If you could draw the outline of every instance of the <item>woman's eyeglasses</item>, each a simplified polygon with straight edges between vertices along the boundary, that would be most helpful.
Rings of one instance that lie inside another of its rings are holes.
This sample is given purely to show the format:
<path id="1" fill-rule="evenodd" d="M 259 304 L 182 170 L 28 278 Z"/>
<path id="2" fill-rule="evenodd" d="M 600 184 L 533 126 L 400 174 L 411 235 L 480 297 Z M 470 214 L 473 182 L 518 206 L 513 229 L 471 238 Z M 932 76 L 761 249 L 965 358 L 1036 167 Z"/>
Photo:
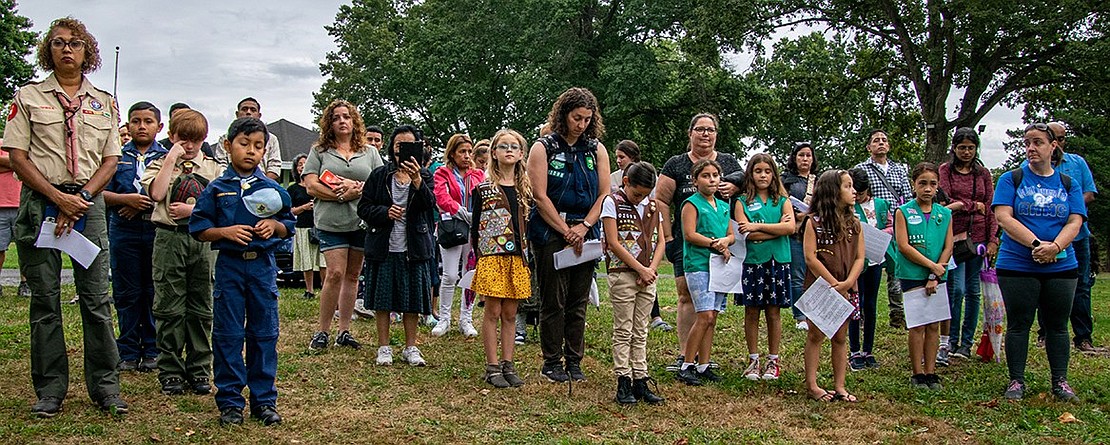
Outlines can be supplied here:
<path id="1" fill-rule="evenodd" d="M 86 42 L 78 39 L 67 41 L 60 38 L 55 38 L 50 40 L 50 44 L 51 48 L 56 49 L 62 49 L 68 46 L 72 51 L 79 51 L 85 48 Z"/>

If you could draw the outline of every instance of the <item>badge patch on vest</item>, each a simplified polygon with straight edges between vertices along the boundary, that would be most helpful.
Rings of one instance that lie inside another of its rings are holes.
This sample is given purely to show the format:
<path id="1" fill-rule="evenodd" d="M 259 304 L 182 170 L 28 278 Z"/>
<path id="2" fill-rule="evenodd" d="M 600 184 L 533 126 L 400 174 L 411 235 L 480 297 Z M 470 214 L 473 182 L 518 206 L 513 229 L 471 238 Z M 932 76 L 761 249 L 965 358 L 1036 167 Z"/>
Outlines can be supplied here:
<path id="1" fill-rule="evenodd" d="M 91 108 L 93 108 L 93 110 L 99 110 L 103 108 L 103 104 L 97 100 L 98 99 L 92 98 L 89 103 Z"/>
<path id="2" fill-rule="evenodd" d="M 18 108 L 17 104 L 13 102 L 11 106 L 11 108 L 7 120 L 10 121 L 14 119 L 18 113 Z"/>

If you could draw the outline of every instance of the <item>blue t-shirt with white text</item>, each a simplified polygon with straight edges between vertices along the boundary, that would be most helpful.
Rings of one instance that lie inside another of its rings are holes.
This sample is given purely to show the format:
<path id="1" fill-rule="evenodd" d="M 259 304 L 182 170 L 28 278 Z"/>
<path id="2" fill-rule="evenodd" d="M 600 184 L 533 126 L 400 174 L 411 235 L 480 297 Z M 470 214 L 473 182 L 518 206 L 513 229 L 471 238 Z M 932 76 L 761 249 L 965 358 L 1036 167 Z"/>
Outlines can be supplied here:
<path id="1" fill-rule="evenodd" d="M 1070 190 L 1065 189 L 1058 170 L 1048 177 L 1037 176 L 1025 165 L 1021 184 L 1014 185 L 1011 172 L 1006 172 L 1000 177 L 996 186 L 992 208 L 1001 205 L 1012 207 L 1014 217 L 1040 240 L 1047 242 L 1054 240 L 1064 227 L 1070 215 L 1075 214 L 1081 215 L 1086 221 L 1086 209 L 1079 181 L 1072 180 Z M 1032 257 L 1032 249 L 1014 240 L 1004 233 L 1002 237 L 996 265 L 1000 269 L 1028 272 L 1040 272 L 1044 273 L 1059 272 L 1077 268 L 1078 264 L 1075 258 L 1073 247 L 1069 244 L 1066 248 L 1066 257 L 1053 263 L 1043 264 L 1036 263 Z"/>

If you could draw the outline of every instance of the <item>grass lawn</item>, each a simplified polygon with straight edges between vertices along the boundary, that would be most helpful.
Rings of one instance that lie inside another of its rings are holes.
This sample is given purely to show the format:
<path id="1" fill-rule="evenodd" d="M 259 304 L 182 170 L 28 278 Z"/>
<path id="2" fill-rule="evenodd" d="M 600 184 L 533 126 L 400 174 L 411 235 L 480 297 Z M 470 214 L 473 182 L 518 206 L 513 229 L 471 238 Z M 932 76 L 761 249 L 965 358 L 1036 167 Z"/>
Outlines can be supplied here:
<path id="1" fill-rule="evenodd" d="M 6 252 L 3 264 L 3 269 L 10 270 L 18 270 L 19 266 L 17 249 L 14 243 L 12 243 Z M 68 255 L 62 254 L 62 267 L 65 269 L 72 269 L 72 263 L 71 259 Z"/>
<path id="2" fill-rule="evenodd" d="M 308 355 L 305 348 L 316 323 L 317 303 L 300 299 L 301 289 L 283 289 L 280 303 L 282 334 L 279 345 L 279 409 L 286 423 L 269 429 L 252 422 L 237 428 L 220 428 L 212 397 L 160 395 L 155 374 L 122 374 L 123 397 L 132 404 L 131 413 L 120 421 L 101 413 L 88 401 L 82 381 L 82 351 L 78 307 L 63 306 L 72 382 L 63 414 L 51 420 L 38 420 L 28 411 L 34 399 L 29 373 L 27 300 L 7 296 L 0 301 L 0 443 L 552 443 L 829 443 L 1033 443 L 1110 442 L 1110 358 L 1072 354 L 1069 379 L 1083 402 L 1075 404 L 1057 403 L 1048 394 L 1048 367 L 1042 350 L 1031 347 L 1027 399 L 1012 403 L 999 398 L 1007 379 L 1004 364 L 958 361 L 940 371 L 946 389 L 935 392 L 910 390 L 905 334 L 886 327 L 885 303 L 880 303 L 876 353 L 883 367 L 849 375 L 849 389 L 861 398 L 861 404 L 824 404 L 807 400 L 803 386 L 802 333 L 789 324 L 784 327 L 783 378 L 774 382 L 749 382 L 740 375 L 745 359 L 741 312 L 730 307 L 719 320 L 714 357 L 721 365 L 724 382 L 696 389 L 678 384 L 662 367 L 675 356 L 675 333 L 651 332 L 648 342 L 651 371 L 668 403 L 663 406 L 622 408 L 612 401 L 616 384 L 611 372 L 611 311 L 607 303 L 589 311 L 584 367 L 590 382 L 573 386 L 540 383 L 540 347 L 533 340 L 518 349 L 517 368 L 528 384 L 517 390 L 495 390 L 481 381 L 483 362 L 480 340 L 462 338 L 455 329 L 445 338 L 433 338 L 421 327 L 420 344 L 430 367 L 375 367 L 373 347 L 357 351 L 331 349 L 320 355 Z M 1095 344 L 1110 344 L 1110 291 L 1104 278 L 1095 289 L 1095 314 L 1100 315 Z M 665 318 L 673 322 L 676 297 L 672 280 L 666 279 L 660 289 Z M 372 345 L 373 324 L 362 320 L 353 323 L 354 336 Z M 821 384 L 832 385 L 826 345 Z M 1067 411 L 1080 421 L 1065 424 L 1057 419 Z M 401 344 L 400 326 L 394 326 L 393 345 Z M 63 289 L 64 300 L 75 292 L 71 285 Z"/>

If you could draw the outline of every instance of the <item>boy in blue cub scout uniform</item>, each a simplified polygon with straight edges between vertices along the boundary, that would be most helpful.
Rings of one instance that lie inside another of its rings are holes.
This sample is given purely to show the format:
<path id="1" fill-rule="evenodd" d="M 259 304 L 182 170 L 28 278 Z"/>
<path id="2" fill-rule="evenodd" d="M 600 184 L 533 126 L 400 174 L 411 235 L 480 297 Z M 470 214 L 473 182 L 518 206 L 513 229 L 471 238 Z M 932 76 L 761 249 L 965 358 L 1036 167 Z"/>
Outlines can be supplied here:
<path id="1" fill-rule="evenodd" d="M 256 118 L 240 118 L 231 123 L 224 149 L 230 154 L 231 163 L 223 175 L 209 184 L 198 200 L 189 224 L 190 233 L 200 241 L 212 241 L 212 249 L 219 252 L 216 262 L 213 315 L 214 382 L 221 424 L 242 424 L 245 401 L 241 391 L 249 385 L 251 416 L 267 426 L 282 422 L 276 410 L 276 387 L 278 323 L 278 291 L 276 283 L 277 268 L 273 252 L 282 241 L 293 234 L 295 220 L 290 210 L 292 203 L 287 192 L 259 169 L 269 134 L 264 124 Z M 242 354 L 244 340 L 246 345 L 246 364 Z"/>

